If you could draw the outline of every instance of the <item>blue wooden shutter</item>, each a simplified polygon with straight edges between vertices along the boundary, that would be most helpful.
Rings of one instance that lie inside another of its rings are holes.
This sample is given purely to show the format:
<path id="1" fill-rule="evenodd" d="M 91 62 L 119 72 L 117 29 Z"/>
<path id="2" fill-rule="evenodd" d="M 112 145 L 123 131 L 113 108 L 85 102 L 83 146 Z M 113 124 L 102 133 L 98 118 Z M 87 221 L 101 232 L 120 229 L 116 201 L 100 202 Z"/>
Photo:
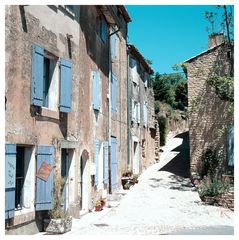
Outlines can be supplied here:
<path id="1" fill-rule="evenodd" d="M 92 81 L 93 87 L 92 85 L 93 91 L 93 109 L 97 111 L 101 110 L 100 109 L 100 98 L 101 94 L 100 87 L 100 73 L 97 71 L 92 71 Z"/>
<path id="2" fill-rule="evenodd" d="M 117 187 L 117 139 L 113 137 L 111 137 L 111 185 L 112 189 L 118 188 Z"/>
<path id="3" fill-rule="evenodd" d="M 116 46 L 117 48 L 117 38 L 116 34 L 113 34 L 111 37 L 111 55 L 112 59 L 115 59 L 116 57 L 117 51 Z"/>
<path id="4" fill-rule="evenodd" d="M 227 150 L 228 166 L 229 166 L 233 167 L 234 165 L 234 126 L 230 126 L 232 127 L 229 127 L 227 135 Z"/>
<path id="5" fill-rule="evenodd" d="M 46 181 L 37 176 L 36 179 L 36 210 L 49 210 L 53 208 L 54 201 L 53 198 L 53 180 L 54 172 L 53 174 L 54 156 L 54 148 L 55 147 L 51 146 L 38 145 L 37 148 L 37 167 L 36 176 L 44 160 L 46 163 L 51 165 L 52 169 L 49 176 Z"/>
<path id="6" fill-rule="evenodd" d="M 112 73 L 111 84 L 111 97 L 112 111 L 115 112 L 117 111 L 117 77 L 113 74 Z"/>
<path id="7" fill-rule="evenodd" d="M 100 146 L 100 142 L 99 140 L 95 140 L 94 143 L 94 160 L 96 168 L 95 181 L 94 185 L 97 186 L 98 184 L 99 168 L 99 156 Z"/>
<path id="8" fill-rule="evenodd" d="M 32 47 L 32 78 L 31 97 L 31 104 L 34 105 L 39 106 L 43 106 L 43 78 L 44 58 L 44 49 L 37 45 L 33 44 Z"/>
<path id="9" fill-rule="evenodd" d="M 136 119 L 135 118 L 135 109 L 134 100 L 133 98 L 131 102 L 132 112 L 132 120 L 134 123 Z"/>
<path id="10" fill-rule="evenodd" d="M 72 62 L 69 60 L 61 59 L 60 64 L 60 111 L 63 112 L 71 112 L 72 110 Z"/>
<path id="11" fill-rule="evenodd" d="M 14 217 L 15 205 L 15 191 L 16 171 L 16 145 L 14 144 L 6 144 L 5 147 L 5 219 L 11 218 Z"/>
<path id="12" fill-rule="evenodd" d="M 140 103 L 137 103 L 137 123 L 140 123 L 140 116 L 141 118 L 140 113 Z"/>
<path id="13" fill-rule="evenodd" d="M 104 142 L 104 183 L 106 183 L 106 185 L 109 181 L 109 174 L 108 170 L 109 172 L 108 161 L 108 142 Z"/>

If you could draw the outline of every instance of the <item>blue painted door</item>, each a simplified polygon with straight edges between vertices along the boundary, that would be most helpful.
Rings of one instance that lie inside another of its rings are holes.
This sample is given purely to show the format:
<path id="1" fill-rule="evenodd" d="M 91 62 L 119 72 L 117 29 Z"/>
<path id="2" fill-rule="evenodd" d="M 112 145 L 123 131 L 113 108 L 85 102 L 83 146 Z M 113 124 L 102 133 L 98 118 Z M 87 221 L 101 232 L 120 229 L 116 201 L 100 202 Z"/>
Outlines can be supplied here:
<path id="1" fill-rule="evenodd" d="M 111 137 L 111 186 L 112 190 L 116 189 L 117 187 L 117 139 L 115 137 Z"/>
<path id="2" fill-rule="evenodd" d="M 55 147 L 51 146 L 38 145 L 37 148 L 37 157 L 36 188 L 36 210 L 49 210 L 53 208 L 53 176 L 54 154 L 54 148 Z M 50 171 L 48 170 L 51 169 Z"/>
<path id="3" fill-rule="evenodd" d="M 5 147 L 5 219 L 6 219 L 14 217 L 15 205 L 15 190 L 16 170 L 16 145 L 14 144 L 6 144 Z"/>

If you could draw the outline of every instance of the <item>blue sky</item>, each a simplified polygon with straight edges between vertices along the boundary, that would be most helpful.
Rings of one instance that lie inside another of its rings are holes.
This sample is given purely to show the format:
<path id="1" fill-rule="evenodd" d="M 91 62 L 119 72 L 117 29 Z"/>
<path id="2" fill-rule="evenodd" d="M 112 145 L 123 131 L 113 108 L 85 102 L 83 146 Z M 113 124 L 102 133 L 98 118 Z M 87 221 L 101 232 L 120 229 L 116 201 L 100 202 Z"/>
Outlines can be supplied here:
<path id="1" fill-rule="evenodd" d="M 193 56 L 194 56 L 207 49 L 207 45 L 208 33 L 206 32 L 206 28 L 209 24 L 204 17 L 204 11 L 215 11 L 215 6 L 209 5 L 199 5 L 195 6 L 179 5 L 173 5 L 169 6 L 165 5 L 153 5 L 149 6 L 141 5 L 125 5 L 128 12 L 132 19 L 132 23 L 129 23 L 128 37 L 128 41 L 136 46 L 145 58 L 153 61 L 152 67 L 155 72 L 164 73 L 169 73 L 174 72 L 171 66 L 179 63 Z"/>

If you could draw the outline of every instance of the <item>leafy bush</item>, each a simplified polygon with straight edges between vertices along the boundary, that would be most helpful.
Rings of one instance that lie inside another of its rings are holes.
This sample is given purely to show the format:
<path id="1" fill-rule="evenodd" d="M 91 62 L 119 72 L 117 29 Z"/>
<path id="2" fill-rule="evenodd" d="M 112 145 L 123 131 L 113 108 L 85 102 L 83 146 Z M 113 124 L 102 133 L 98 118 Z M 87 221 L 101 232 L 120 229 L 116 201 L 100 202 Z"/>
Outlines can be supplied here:
<path id="1" fill-rule="evenodd" d="M 157 100 L 154 102 L 155 114 L 158 114 L 160 111 L 160 101 Z"/>
<path id="2" fill-rule="evenodd" d="M 216 171 L 215 171 L 218 165 L 219 160 L 217 152 L 215 149 L 208 148 L 203 154 L 202 153 L 201 160 L 202 164 L 200 173 L 201 177 L 203 177 L 208 175 L 213 178 L 216 173 Z"/>
<path id="3" fill-rule="evenodd" d="M 197 185 L 197 189 L 200 197 L 202 198 L 205 196 L 217 196 L 225 192 L 230 188 L 230 184 L 227 182 L 225 182 L 216 178 L 204 177 L 202 181 Z"/>
<path id="4" fill-rule="evenodd" d="M 53 219 L 63 218 L 65 219 L 69 217 L 69 213 L 64 211 L 62 208 L 61 203 L 63 189 L 66 182 L 66 178 L 64 177 L 59 176 L 61 175 L 56 174 L 55 182 L 54 195 L 54 202 L 53 209 L 50 210 L 49 213 L 50 218 Z"/>
<path id="5" fill-rule="evenodd" d="M 233 102 L 234 100 L 234 77 L 228 76 L 223 76 L 223 77 L 215 75 L 216 76 L 211 77 L 208 79 L 208 83 L 210 86 L 214 86 L 216 94 L 218 95 L 221 100 L 223 100 Z"/>

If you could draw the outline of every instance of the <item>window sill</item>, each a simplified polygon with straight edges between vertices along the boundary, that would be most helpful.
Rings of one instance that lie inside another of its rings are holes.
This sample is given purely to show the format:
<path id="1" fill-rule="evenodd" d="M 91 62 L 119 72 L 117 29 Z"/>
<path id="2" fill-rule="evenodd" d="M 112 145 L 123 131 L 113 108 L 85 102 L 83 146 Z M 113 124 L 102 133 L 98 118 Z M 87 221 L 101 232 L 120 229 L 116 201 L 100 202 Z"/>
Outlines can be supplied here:
<path id="1" fill-rule="evenodd" d="M 46 117 L 57 119 L 61 119 L 59 117 L 59 112 L 57 111 L 52 110 L 42 107 L 41 112 L 41 116 Z"/>

